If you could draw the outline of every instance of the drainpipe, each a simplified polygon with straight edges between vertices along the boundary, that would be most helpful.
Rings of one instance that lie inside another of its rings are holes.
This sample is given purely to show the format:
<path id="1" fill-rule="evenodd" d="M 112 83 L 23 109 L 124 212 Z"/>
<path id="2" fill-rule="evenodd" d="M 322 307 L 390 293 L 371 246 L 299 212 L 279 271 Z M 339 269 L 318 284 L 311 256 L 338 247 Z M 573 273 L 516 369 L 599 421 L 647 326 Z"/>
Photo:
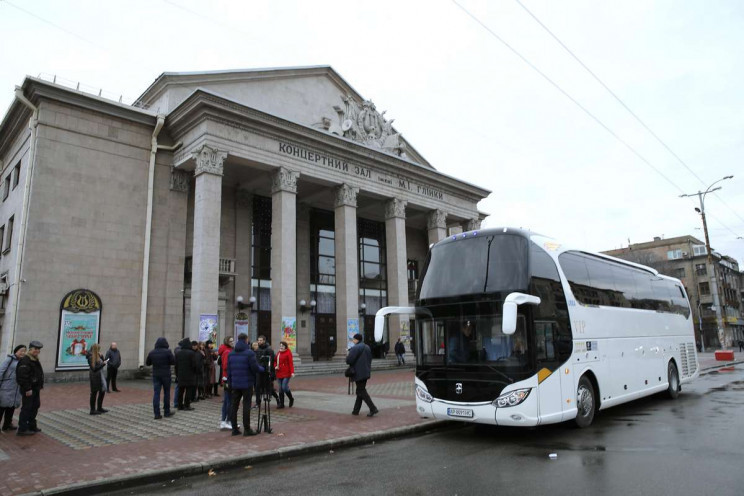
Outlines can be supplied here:
<path id="1" fill-rule="evenodd" d="M 37 143 L 37 133 L 39 110 L 25 96 L 21 88 L 15 87 L 15 97 L 33 112 L 29 123 L 29 127 L 31 131 L 28 163 L 24 187 L 19 233 L 17 237 L 16 260 L 13 276 L 13 281 L 9 288 L 10 292 L 9 299 L 13 302 L 12 306 L 10 328 L 10 338 L 7 342 L 6 353 L 11 355 L 16 333 L 16 326 L 20 294 L 20 282 L 24 281 L 21 277 L 21 272 L 28 221 L 29 202 L 35 159 L 35 150 Z"/>
<path id="2" fill-rule="evenodd" d="M 157 138 L 165 122 L 165 115 L 158 115 L 151 141 L 151 147 L 148 176 L 147 208 L 145 238 L 143 258 L 141 304 L 139 334 L 139 368 L 143 368 L 145 364 L 145 348 L 148 292 L 149 280 L 149 265 L 151 242 L 151 234 L 154 188 L 154 176 L 156 155 L 158 149 Z"/>

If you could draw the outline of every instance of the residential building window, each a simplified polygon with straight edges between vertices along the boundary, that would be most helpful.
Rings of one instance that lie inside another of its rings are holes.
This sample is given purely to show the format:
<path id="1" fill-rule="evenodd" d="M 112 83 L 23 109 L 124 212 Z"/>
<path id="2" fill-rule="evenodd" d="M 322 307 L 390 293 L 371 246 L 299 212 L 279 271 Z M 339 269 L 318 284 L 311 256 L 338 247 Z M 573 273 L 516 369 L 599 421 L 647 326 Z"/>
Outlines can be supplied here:
<path id="1" fill-rule="evenodd" d="M 707 268 L 706 264 L 695 264 L 695 267 L 696 275 L 701 276 L 707 275 Z"/>
<path id="2" fill-rule="evenodd" d="M 710 295 L 710 291 L 709 284 L 708 282 L 703 282 L 699 283 L 699 294 L 702 296 Z"/>
<path id="3" fill-rule="evenodd" d="M 673 277 L 680 279 L 684 278 L 685 276 L 685 268 L 675 268 L 677 269 L 673 269 L 673 274 L 672 272 Z"/>
<path id="4" fill-rule="evenodd" d="M 21 164 L 20 160 L 14 168 L 13 173 L 12 188 L 14 189 L 18 186 L 19 182 Z"/>
<path id="5" fill-rule="evenodd" d="M 8 198 L 11 187 L 11 174 L 8 174 L 5 179 L 4 184 L 3 197 L 3 201 L 4 201 Z"/>
<path id="6" fill-rule="evenodd" d="M 693 253 L 695 256 L 706 255 L 707 255 L 706 245 L 696 245 L 694 246 L 693 247 Z"/>
<path id="7" fill-rule="evenodd" d="M 667 253 L 667 258 L 670 260 L 681 259 L 682 257 L 682 252 L 681 248 L 676 250 L 669 250 Z"/>
<path id="8" fill-rule="evenodd" d="M 7 240 L 3 247 L 3 253 L 10 252 L 13 233 L 14 220 L 14 216 L 11 216 L 8 221 L 7 228 Z"/>

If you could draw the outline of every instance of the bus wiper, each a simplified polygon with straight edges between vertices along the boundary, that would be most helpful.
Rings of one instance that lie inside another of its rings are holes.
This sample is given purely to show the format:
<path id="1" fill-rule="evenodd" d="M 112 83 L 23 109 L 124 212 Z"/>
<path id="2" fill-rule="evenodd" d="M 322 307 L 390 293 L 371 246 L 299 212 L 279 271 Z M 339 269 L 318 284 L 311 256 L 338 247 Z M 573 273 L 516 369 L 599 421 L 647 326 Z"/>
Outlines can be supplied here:
<path id="1" fill-rule="evenodd" d="M 489 370 L 497 373 L 507 380 L 509 383 L 513 383 L 514 381 L 512 378 L 496 368 L 492 366 L 488 365 L 485 366 L 489 369 Z"/>
<path id="2" fill-rule="evenodd" d="M 488 281 L 489 272 L 490 256 L 490 251 L 491 245 L 494 239 L 494 237 L 492 236 L 488 238 L 487 256 L 486 269 L 485 280 L 484 284 L 483 293 L 487 293 Z"/>

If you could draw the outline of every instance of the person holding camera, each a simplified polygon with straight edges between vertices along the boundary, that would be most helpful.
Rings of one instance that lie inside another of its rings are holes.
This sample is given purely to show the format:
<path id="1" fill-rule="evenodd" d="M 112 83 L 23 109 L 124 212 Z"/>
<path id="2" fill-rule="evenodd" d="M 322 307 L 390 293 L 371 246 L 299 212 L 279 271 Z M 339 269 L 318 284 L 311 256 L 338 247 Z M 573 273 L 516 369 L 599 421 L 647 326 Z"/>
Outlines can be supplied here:
<path id="1" fill-rule="evenodd" d="M 267 370 L 256 377 L 256 404 L 260 403 L 261 393 L 270 394 L 276 401 L 278 406 L 280 403 L 279 397 L 274 389 L 273 384 L 275 377 L 275 367 L 274 369 L 275 354 L 273 350 L 267 342 L 265 336 L 261 335 L 257 338 L 258 348 L 255 353 L 258 362 Z"/>
<path id="2" fill-rule="evenodd" d="M 275 372 L 279 385 L 279 404 L 277 409 L 285 408 L 284 401 L 285 394 L 289 399 L 289 407 L 293 407 L 294 401 L 293 396 L 289 387 L 289 380 L 295 375 L 294 371 L 293 358 L 292 353 L 286 341 L 281 341 L 279 347 L 279 352 L 276 356 L 275 363 Z"/>
<path id="3" fill-rule="evenodd" d="M 237 420 L 237 415 L 241 400 L 244 399 L 243 416 L 244 436 L 251 436 L 257 434 L 250 427 L 251 394 L 257 374 L 265 372 L 265 368 L 258 364 L 254 353 L 250 348 L 246 341 L 239 339 L 235 345 L 234 351 L 230 352 L 228 356 L 227 375 L 227 382 L 231 395 L 231 417 L 232 435 L 236 436 L 241 434 Z"/>
<path id="4" fill-rule="evenodd" d="M 109 363 L 108 359 L 104 360 L 103 356 L 100 352 L 100 345 L 96 343 L 92 346 L 88 355 L 89 369 L 89 377 L 91 390 L 90 399 L 90 415 L 97 415 L 109 412 L 102 407 L 103 400 L 106 393 L 107 385 L 104 375 L 104 367 Z"/>

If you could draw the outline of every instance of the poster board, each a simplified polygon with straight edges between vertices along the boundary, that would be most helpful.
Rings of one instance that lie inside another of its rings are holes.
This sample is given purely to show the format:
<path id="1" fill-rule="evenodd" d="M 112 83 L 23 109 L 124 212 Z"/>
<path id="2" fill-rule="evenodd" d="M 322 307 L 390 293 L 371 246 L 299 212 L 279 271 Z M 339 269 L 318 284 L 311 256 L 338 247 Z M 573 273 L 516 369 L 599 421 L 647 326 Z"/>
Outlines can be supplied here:
<path id="1" fill-rule="evenodd" d="M 100 343 L 100 323 L 102 306 L 100 298 L 92 291 L 85 289 L 78 289 L 67 293 L 61 302 L 56 364 L 55 370 L 59 371 L 66 370 L 85 370 L 89 369 L 86 354 L 92 345 Z"/>
<path id="2" fill-rule="evenodd" d="M 296 336 L 297 326 L 296 317 L 282 317 L 282 325 L 281 340 L 286 341 L 293 355 L 296 351 L 297 335 Z M 278 342 L 276 345 L 276 349 L 278 349 Z"/>
<path id="3" fill-rule="evenodd" d="M 351 318 L 347 320 L 347 349 L 351 348 L 354 344 L 353 341 L 353 337 L 355 334 L 360 333 L 359 326 L 359 318 Z"/>

